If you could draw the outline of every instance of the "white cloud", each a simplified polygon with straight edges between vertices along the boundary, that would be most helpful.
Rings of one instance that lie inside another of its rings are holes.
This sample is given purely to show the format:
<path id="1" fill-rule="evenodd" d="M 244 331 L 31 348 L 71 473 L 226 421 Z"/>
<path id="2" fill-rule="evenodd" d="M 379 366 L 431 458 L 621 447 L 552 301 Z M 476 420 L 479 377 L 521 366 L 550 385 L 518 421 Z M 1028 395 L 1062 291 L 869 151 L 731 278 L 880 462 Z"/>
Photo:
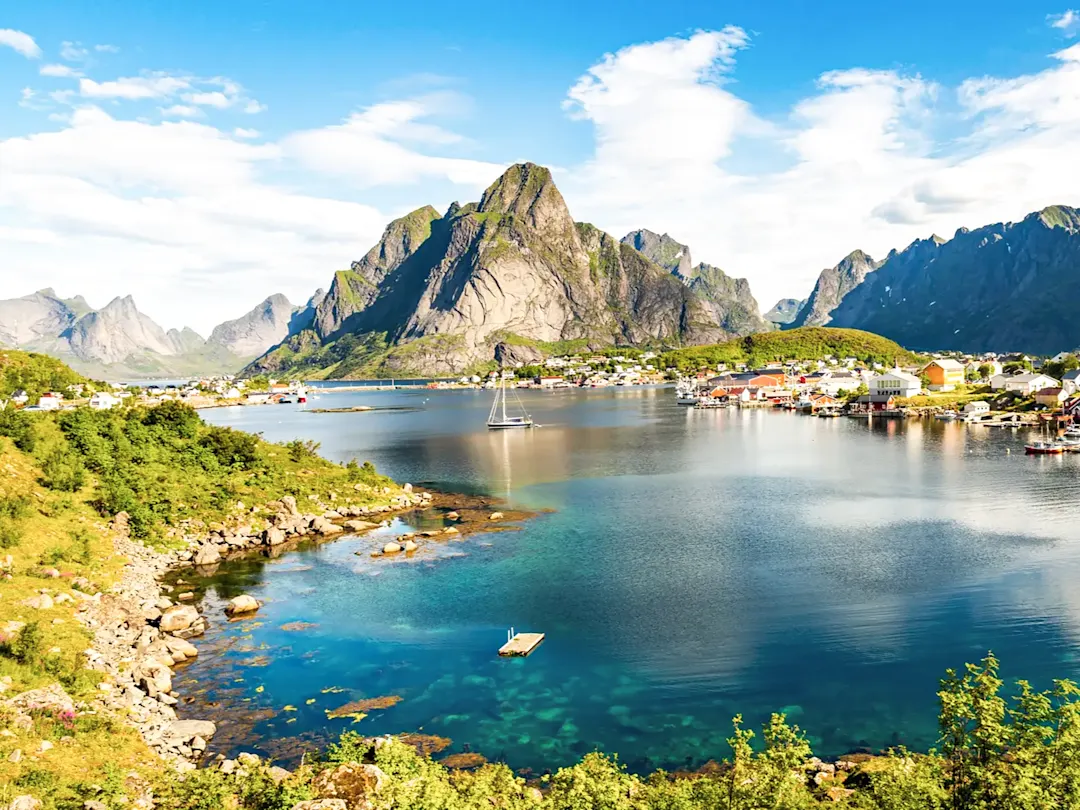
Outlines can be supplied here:
<path id="1" fill-rule="evenodd" d="M 29 35 L 21 31 L 10 29 L 0 29 L 0 46 L 10 47 L 20 54 L 27 58 L 34 59 L 40 58 L 41 54 L 41 50 L 33 38 Z"/>
<path id="2" fill-rule="evenodd" d="M 160 109 L 161 115 L 167 118 L 173 117 L 178 118 L 196 118 L 204 116 L 203 110 L 195 106 L 178 104 L 169 107 Z"/>
<path id="3" fill-rule="evenodd" d="M 79 83 L 79 94 L 86 98 L 136 100 L 167 98 L 191 87 L 191 78 L 174 76 L 165 73 L 157 72 L 135 77 L 125 77 L 109 81 L 100 82 L 87 78 L 81 79 Z"/>
<path id="4" fill-rule="evenodd" d="M 1069 9 L 1064 12 L 1056 15 L 1048 15 L 1047 20 L 1051 27 L 1061 30 L 1069 37 L 1075 36 L 1077 29 L 1080 29 L 1080 11 Z"/>
<path id="5" fill-rule="evenodd" d="M 341 124 L 293 134 L 284 139 L 283 146 L 287 153 L 308 168 L 334 175 L 345 176 L 360 187 L 419 182 L 426 179 L 445 179 L 451 182 L 480 189 L 490 183 L 505 167 L 500 164 L 453 157 L 442 157 L 421 153 L 405 144 L 418 144 L 430 147 L 443 147 L 461 142 L 460 136 L 422 120 L 445 109 L 450 97 L 443 93 L 414 99 L 376 104 L 352 115 Z"/>
<path id="6" fill-rule="evenodd" d="M 94 106 L 72 108 L 69 124 L 57 131 L 0 140 L 0 164 L 9 167 L 0 190 L 0 250 L 21 268 L 20 274 L 0 274 L 0 298 L 27 293 L 26 278 L 45 278 L 60 290 L 86 291 L 89 277 L 99 297 L 133 293 L 141 308 L 165 326 L 191 325 L 205 334 L 214 324 L 242 313 L 269 292 L 281 290 L 298 303 L 328 284 L 332 271 L 367 251 L 392 215 L 370 205 L 316 195 L 272 182 L 273 171 L 282 165 L 295 168 L 287 150 L 277 143 L 250 143 L 259 133 L 241 128 L 229 134 L 207 124 L 184 120 L 153 123 L 120 119 Z"/>
<path id="7" fill-rule="evenodd" d="M 247 128 L 236 128 L 233 132 L 234 137 L 246 139 L 252 139 L 257 138 L 261 135 L 258 130 Z"/>
<path id="8" fill-rule="evenodd" d="M 67 61 L 81 61 L 86 59 L 88 55 L 88 50 L 80 45 L 81 43 L 68 41 L 64 41 L 61 46 L 60 56 Z"/>
<path id="9" fill-rule="evenodd" d="M 120 51 L 120 47 L 110 44 L 98 44 L 94 46 L 94 50 L 97 52 L 113 53 L 114 54 Z"/>
<path id="10" fill-rule="evenodd" d="M 257 114 L 265 111 L 268 107 L 254 100 L 250 100 L 246 104 L 243 110 L 244 113 L 249 114 Z"/>
<path id="11" fill-rule="evenodd" d="M 1080 45 L 1055 54 L 1055 63 L 1040 73 L 1018 77 L 976 79 L 949 90 L 906 71 L 853 68 L 822 74 L 816 91 L 766 123 L 736 91 L 733 60 L 748 41 L 742 32 L 731 28 L 629 47 L 605 57 L 569 89 L 565 105 L 572 116 L 592 123 L 596 143 L 593 157 L 561 182 L 573 213 L 619 235 L 640 226 L 666 232 L 691 245 L 695 260 L 710 262 L 748 280 L 764 309 L 781 297 L 806 296 L 819 271 L 859 246 L 877 257 L 936 231 L 949 237 L 956 228 L 1018 218 L 1049 203 L 1080 203 L 1080 161 L 1063 160 L 1080 136 Z"/>
<path id="12" fill-rule="evenodd" d="M 210 92 L 204 92 L 188 94 L 183 97 L 189 104 L 208 106 L 220 109 L 228 108 L 235 100 L 218 91 L 212 91 Z"/>
<path id="13" fill-rule="evenodd" d="M 39 71 L 40 75 L 49 77 L 62 78 L 79 78 L 83 76 L 81 72 L 70 67 L 71 66 L 60 64 L 48 64 L 41 67 Z"/>

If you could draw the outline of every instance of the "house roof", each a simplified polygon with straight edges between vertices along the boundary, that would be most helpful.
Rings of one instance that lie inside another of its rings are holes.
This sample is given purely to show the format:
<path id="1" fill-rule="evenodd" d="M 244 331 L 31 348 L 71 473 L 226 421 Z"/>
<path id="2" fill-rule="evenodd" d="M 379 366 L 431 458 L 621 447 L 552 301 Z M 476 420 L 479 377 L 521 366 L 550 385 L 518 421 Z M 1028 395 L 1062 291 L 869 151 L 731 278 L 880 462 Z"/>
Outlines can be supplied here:
<path id="1" fill-rule="evenodd" d="M 1067 380 L 1071 381 L 1076 380 L 1080 380 L 1080 368 L 1074 369 L 1068 371 L 1063 374 L 1063 380 Z"/>
<path id="2" fill-rule="evenodd" d="M 1041 373 L 1035 372 L 1029 372 L 1015 375 L 1010 377 L 1006 376 L 1007 381 L 1030 382 L 1034 382 L 1040 379 L 1050 380 L 1054 382 L 1053 378 Z"/>
<path id="3" fill-rule="evenodd" d="M 898 369 L 893 369 L 876 376 L 874 379 L 886 377 L 892 377 L 902 379 L 909 382 L 922 385 L 920 381 L 917 377 L 913 375 Z"/>
<path id="4" fill-rule="evenodd" d="M 937 365 L 942 368 L 948 370 L 961 370 L 965 369 L 963 364 L 952 358 L 945 358 L 941 359 L 935 359 L 928 363 L 926 367 L 933 365 Z"/>
<path id="5" fill-rule="evenodd" d="M 887 403 L 893 400 L 895 396 L 888 394 L 870 394 L 861 396 L 855 401 L 859 404 L 868 404 L 872 403 L 876 404 L 881 403 Z"/>
<path id="6" fill-rule="evenodd" d="M 1063 389 L 1059 387 L 1048 387 L 1040 390 L 1035 393 L 1035 397 L 1044 396 L 1061 396 Z"/>

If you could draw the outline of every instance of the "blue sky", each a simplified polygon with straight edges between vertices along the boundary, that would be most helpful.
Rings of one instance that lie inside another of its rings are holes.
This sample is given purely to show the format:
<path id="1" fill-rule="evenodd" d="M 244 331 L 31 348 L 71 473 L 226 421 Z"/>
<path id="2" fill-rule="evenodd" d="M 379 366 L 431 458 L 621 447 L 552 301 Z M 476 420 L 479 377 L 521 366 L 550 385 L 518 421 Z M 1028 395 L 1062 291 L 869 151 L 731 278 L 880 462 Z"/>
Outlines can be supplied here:
<path id="1" fill-rule="evenodd" d="M 0 9 L 0 126 L 0 296 L 20 295 L 50 284 L 63 294 L 85 293 L 95 305 L 130 291 L 144 310 L 168 327 L 188 323 L 202 331 L 278 290 L 299 301 L 368 247 L 388 218 L 420 205 L 471 199 L 511 161 L 530 160 L 552 166 L 573 213 L 619 235 L 636 226 L 668 231 L 692 246 L 695 256 L 748 278 L 764 310 L 780 295 L 805 296 L 818 271 L 858 247 L 880 255 L 917 237 L 1019 216 L 1042 205 L 1076 202 L 1080 179 L 1058 159 L 1080 127 L 1079 15 L 1064 6 L 992 2 L 877 4 L 846 2 L 548 2 L 527 8 L 418 2 L 408 4 L 247 2 L 170 4 L 39 2 Z"/>

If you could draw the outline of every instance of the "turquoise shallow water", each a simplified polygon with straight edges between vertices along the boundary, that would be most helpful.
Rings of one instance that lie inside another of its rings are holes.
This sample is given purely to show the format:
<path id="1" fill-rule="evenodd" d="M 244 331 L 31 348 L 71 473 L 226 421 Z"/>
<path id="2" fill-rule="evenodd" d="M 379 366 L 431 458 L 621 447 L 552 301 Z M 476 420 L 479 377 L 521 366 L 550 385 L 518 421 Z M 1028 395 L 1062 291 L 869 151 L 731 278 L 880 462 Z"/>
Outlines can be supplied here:
<path id="1" fill-rule="evenodd" d="M 483 426 L 490 394 L 465 392 L 326 393 L 311 406 L 392 405 L 407 410 L 315 415 L 286 405 L 204 411 L 207 420 L 263 433 L 269 439 L 314 438 L 334 460 L 370 459 L 394 478 L 450 491 L 495 493 L 520 506 L 555 510 L 524 523 L 520 531 L 477 535 L 406 562 L 369 559 L 381 536 L 353 537 L 278 557 L 230 563 L 199 587 L 204 612 L 220 618 L 222 601 L 242 591 L 267 602 L 255 620 L 213 622 L 197 662 L 180 672 L 179 689 L 198 698 L 188 711 L 221 720 L 217 750 L 260 750 L 290 761 L 305 745 L 324 743 L 348 728 L 370 733 L 419 732 L 451 738 L 450 752 L 473 751 L 537 772 L 571 762 L 593 748 L 616 752 L 633 770 L 683 767 L 726 755 L 731 716 L 740 712 L 754 725 L 781 709 L 808 731 L 818 753 L 828 755 L 901 743 L 923 750 L 935 743 L 936 684 L 944 670 L 994 650 L 1008 675 L 1047 685 L 1051 677 L 1080 676 L 1080 527 L 1076 505 L 1080 458 L 1025 458 L 1022 434 L 978 432 L 959 424 L 819 419 L 771 411 L 700 412 L 676 406 L 671 390 L 640 389 L 528 393 L 526 400 L 541 430 L 491 433 Z M 503 660 L 494 655 L 509 626 L 547 633 L 545 644 L 527 660 Z M 325 712 L 352 700 L 398 694 L 401 702 L 361 720 L 328 719 Z M 438 526 L 438 513 L 406 515 L 408 526 Z"/>

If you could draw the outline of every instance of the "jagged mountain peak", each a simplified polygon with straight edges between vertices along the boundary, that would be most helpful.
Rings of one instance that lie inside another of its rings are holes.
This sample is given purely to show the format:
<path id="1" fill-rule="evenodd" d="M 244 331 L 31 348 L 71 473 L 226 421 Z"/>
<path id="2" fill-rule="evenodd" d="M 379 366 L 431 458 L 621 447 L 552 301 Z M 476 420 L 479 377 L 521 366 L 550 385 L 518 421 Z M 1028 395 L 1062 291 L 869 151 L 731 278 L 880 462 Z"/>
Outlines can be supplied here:
<path id="1" fill-rule="evenodd" d="M 867 275 L 875 270 L 880 265 L 861 249 L 855 249 L 833 267 L 822 270 L 811 294 L 802 305 L 798 313 L 790 323 L 790 327 L 813 326 L 821 326 L 829 323 L 833 312 L 840 304 L 844 297 L 864 281 Z"/>
<path id="2" fill-rule="evenodd" d="M 1038 219 L 1048 228 L 1060 227 L 1071 232 L 1080 230 L 1080 211 L 1073 207 L 1062 205 L 1052 205 L 1029 215 L 1025 219 Z"/>
<path id="3" fill-rule="evenodd" d="M 482 218 L 490 215 L 511 216 L 538 232 L 553 235 L 569 235 L 573 229 L 573 222 L 564 199 L 555 184 L 549 169 L 532 163 L 521 163 L 509 167 L 483 194 L 476 210 Z"/>
<path id="4" fill-rule="evenodd" d="M 621 241 L 632 246 L 655 263 L 685 279 L 691 276 L 693 269 L 693 264 L 689 247 L 679 242 L 666 233 L 659 234 L 647 229 L 639 229 L 624 236 Z"/>

